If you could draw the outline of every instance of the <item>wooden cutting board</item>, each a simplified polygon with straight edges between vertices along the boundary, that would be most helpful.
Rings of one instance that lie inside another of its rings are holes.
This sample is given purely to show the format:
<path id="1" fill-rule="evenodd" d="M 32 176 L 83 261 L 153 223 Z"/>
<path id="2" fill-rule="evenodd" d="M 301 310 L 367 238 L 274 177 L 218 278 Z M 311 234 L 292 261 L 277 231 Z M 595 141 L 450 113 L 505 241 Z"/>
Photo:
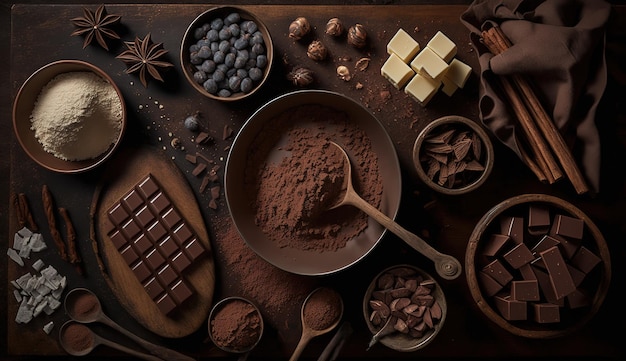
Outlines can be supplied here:
<path id="1" fill-rule="evenodd" d="M 161 336 L 171 338 L 179 338 L 189 335 L 205 324 L 212 305 L 215 283 L 214 261 L 206 227 L 195 196 L 182 172 L 158 149 L 146 146 L 140 148 L 124 149 L 108 164 L 100 185 L 94 195 L 91 208 L 91 230 L 94 249 L 105 279 L 122 306 L 144 327 Z M 158 181 L 174 206 L 193 229 L 207 251 L 205 256 L 196 260 L 184 273 L 185 278 L 195 291 L 194 295 L 183 304 L 167 316 L 158 307 L 145 290 L 110 239 L 106 231 L 112 226 L 106 211 L 149 174 Z"/>

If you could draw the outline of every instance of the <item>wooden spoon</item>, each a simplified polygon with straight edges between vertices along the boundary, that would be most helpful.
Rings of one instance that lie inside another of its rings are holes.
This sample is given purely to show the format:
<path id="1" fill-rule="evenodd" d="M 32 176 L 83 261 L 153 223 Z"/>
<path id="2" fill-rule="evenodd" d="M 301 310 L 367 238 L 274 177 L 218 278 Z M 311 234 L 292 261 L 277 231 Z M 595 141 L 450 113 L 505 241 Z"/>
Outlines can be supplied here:
<path id="1" fill-rule="evenodd" d="M 462 267 L 459 261 L 452 256 L 440 253 L 418 236 L 406 230 L 379 210 L 360 197 L 353 187 L 352 180 L 352 173 L 350 160 L 344 149 L 336 143 L 331 141 L 330 143 L 338 148 L 344 158 L 344 181 L 340 199 L 336 203 L 329 208 L 332 209 L 345 205 L 351 205 L 357 207 L 403 240 L 410 246 L 434 262 L 437 272 L 442 278 L 450 280 L 457 278 L 461 273 Z"/>

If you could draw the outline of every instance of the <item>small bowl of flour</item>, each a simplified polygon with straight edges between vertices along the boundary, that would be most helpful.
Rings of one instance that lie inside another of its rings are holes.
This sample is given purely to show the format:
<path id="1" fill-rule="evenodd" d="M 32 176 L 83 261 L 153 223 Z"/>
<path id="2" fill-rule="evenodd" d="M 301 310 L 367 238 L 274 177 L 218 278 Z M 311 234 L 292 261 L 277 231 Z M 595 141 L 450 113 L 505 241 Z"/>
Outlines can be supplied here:
<path id="1" fill-rule="evenodd" d="M 62 173 L 74 173 L 85 172 L 98 166 L 108 159 L 118 146 L 125 131 L 126 123 L 126 109 L 124 100 L 120 90 L 108 74 L 93 64 L 78 60 L 59 60 L 41 67 L 26 80 L 18 92 L 13 107 L 13 124 L 18 141 L 26 153 L 37 163 L 47 169 Z"/>

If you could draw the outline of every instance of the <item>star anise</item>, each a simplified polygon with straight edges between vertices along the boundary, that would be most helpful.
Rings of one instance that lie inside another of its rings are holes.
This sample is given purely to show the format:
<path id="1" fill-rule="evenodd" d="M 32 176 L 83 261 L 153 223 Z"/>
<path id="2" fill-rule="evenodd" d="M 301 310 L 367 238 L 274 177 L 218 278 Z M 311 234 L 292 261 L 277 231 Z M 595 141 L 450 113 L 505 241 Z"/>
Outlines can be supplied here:
<path id="1" fill-rule="evenodd" d="M 91 43 L 94 38 L 105 50 L 109 50 L 105 37 L 113 39 L 120 39 L 120 36 L 108 27 L 117 23 L 121 20 L 121 15 L 107 14 L 104 5 L 100 5 L 95 12 L 92 11 L 86 8 L 83 8 L 83 16 L 70 19 L 71 22 L 79 28 L 71 32 L 71 36 L 76 36 L 85 35 L 83 46 L 83 50 Z"/>
<path id="2" fill-rule="evenodd" d="M 158 59 L 169 52 L 162 48 L 162 43 L 152 43 L 149 32 L 143 40 L 136 36 L 134 42 L 124 42 L 127 49 L 116 57 L 124 62 L 128 67 L 125 72 L 129 74 L 139 72 L 140 82 L 147 88 L 148 75 L 162 82 L 164 81 L 159 72 L 159 68 L 166 68 L 173 67 L 173 64 Z"/>

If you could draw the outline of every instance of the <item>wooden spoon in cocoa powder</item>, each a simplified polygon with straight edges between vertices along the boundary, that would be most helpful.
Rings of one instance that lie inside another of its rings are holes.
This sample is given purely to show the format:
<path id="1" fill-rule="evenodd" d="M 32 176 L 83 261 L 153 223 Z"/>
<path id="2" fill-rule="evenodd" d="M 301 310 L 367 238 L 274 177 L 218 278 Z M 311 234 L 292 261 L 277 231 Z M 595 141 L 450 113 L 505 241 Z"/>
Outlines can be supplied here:
<path id="1" fill-rule="evenodd" d="M 413 248 L 434 262 L 437 273 L 443 278 L 451 281 L 461 275 L 462 267 L 459 261 L 452 256 L 440 253 L 418 236 L 406 230 L 389 217 L 360 197 L 353 187 L 352 180 L 352 173 L 350 160 L 344 149 L 338 144 L 331 141 L 330 143 L 339 149 L 344 159 L 344 175 L 345 173 L 343 188 L 336 203 L 328 209 L 333 209 L 345 205 L 351 205 L 357 207 L 400 238 Z"/>
<path id="2" fill-rule="evenodd" d="M 325 287 L 321 287 L 312 291 L 307 297 L 303 303 L 301 311 L 302 333 L 300 340 L 289 361 L 296 361 L 312 338 L 325 334 L 333 330 L 339 323 L 343 315 L 343 301 L 341 297 L 335 290 Z"/>

